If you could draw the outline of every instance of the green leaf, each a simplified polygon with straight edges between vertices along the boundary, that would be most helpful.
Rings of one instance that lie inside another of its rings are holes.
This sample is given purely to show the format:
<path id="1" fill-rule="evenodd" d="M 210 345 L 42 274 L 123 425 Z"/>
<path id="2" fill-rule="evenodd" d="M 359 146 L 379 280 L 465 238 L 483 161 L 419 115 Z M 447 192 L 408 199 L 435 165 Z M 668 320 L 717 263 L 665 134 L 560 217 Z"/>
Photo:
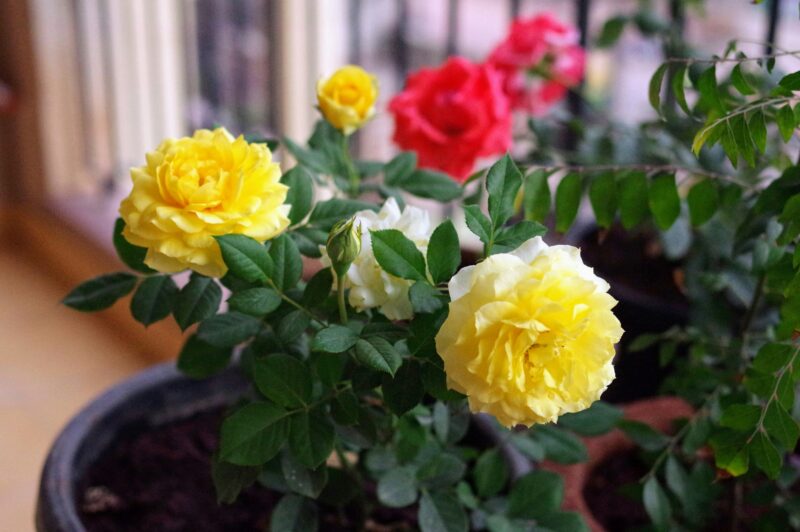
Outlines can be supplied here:
<path id="1" fill-rule="evenodd" d="M 285 411 L 273 404 L 262 402 L 258 402 L 243 406 L 226 418 L 221 427 L 220 452 L 221 459 L 237 465 L 248 466 L 257 466 L 265 463 L 276 455 L 286 440 L 289 426 Z"/>
<path id="2" fill-rule="evenodd" d="M 600 175 L 592 180 L 589 191 L 589 196 L 592 207 L 595 213 L 596 222 L 600 227 L 607 228 L 613 223 L 617 207 L 617 189 L 614 172 L 608 172 Z"/>
<path id="3" fill-rule="evenodd" d="M 222 291 L 214 279 L 193 272 L 188 283 L 182 288 L 176 299 L 173 311 L 175 320 L 182 330 L 186 330 L 191 325 L 211 317 L 217 312 L 222 296 Z"/>
<path id="4" fill-rule="evenodd" d="M 284 479 L 288 488 L 292 491 L 300 495 L 314 499 L 318 497 L 326 485 L 328 477 L 328 469 L 324 464 L 315 469 L 308 468 L 295 459 L 292 453 L 285 450 L 281 456 L 281 467 Z"/>
<path id="5" fill-rule="evenodd" d="M 486 245 L 491 241 L 493 233 L 492 225 L 490 221 L 482 212 L 478 205 L 466 205 L 464 208 L 466 223 L 469 229 Z"/>
<path id="6" fill-rule="evenodd" d="M 544 235 L 547 231 L 546 227 L 539 223 L 527 220 L 524 220 L 511 226 L 507 226 L 501 229 L 495 237 L 495 244 L 493 248 L 493 252 L 513 251 L 525 242 L 534 237 Z"/>
<path id="7" fill-rule="evenodd" d="M 177 286 L 169 275 L 158 275 L 145 278 L 139 285 L 131 301 L 130 309 L 134 319 L 147 326 L 163 319 L 171 313 L 176 296 L 179 290 Z"/>
<path id="8" fill-rule="evenodd" d="M 265 247 L 252 238 L 238 234 L 233 234 L 214 237 L 219 244 L 225 264 L 234 275 L 250 283 L 264 283 L 271 276 L 273 269 L 272 261 Z"/>
<path id="9" fill-rule="evenodd" d="M 488 209 L 494 230 L 500 227 L 514 214 L 514 205 L 517 194 L 522 183 L 522 175 L 514 162 L 507 153 L 505 156 L 492 165 L 488 172 L 486 180 L 486 187 L 489 196 L 488 203 Z"/>
<path id="10" fill-rule="evenodd" d="M 462 480 L 466 471 L 466 466 L 465 462 L 453 454 L 445 452 L 446 453 L 438 453 L 423 463 L 417 473 L 417 478 L 423 487 L 431 489 L 440 489 L 453 486 Z"/>
<path id="11" fill-rule="evenodd" d="M 728 122 L 732 131 L 739 152 L 751 167 L 755 165 L 755 149 L 748 125 L 743 114 L 739 114 L 731 118 Z"/>
<path id="12" fill-rule="evenodd" d="M 534 433 L 537 442 L 544 448 L 547 458 L 561 464 L 573 464 L 582 462 L 588 459 L 588 454 L 585 446 L 580 439 L 571 433 L 558 427 L 547 425 L 542 425 L 537 427 Z"/>
<path id="13" fill-rule="evenodd" d="M 700 94 L 701 99 L 718 115 L 724 115 L 726 110 L 724 105 L 720 97 L 716 79 L 716 66 L 712 65 L 699 76 L 697 83 L 697 88 Z"/>
<path id="14" fill-rule="evenodd" d="M 648 96 L 651 106 L 661 115 L 661 91 L 663 80 L 669 65 L 665 63 L 660 65 L 651 78 L 649 84 Z"/>
<path id="15" fill-rule="evenodd" d="M 739 148 L 737 144 L 733 129 L 729 120 L 725 120 L 720 126 L 721 130 L 720 141 L 726 155 L 734 167 L 738 166 Z"/>
<path id="16" fill-rule="evenodd" d="M 558 510 L 563 500 L 563 481 L 560 476 L 552 472 L 540 470 L 536 470 L 524 476 L 515 482 L 511 490 L 509 497 L 508 515 L 515 518 L 538 519 Z"/>
<path id="17" fill-rule="evenodd" d="M 367 210 L 375 211 L 379 208 L 375 204 L 364 201 L 334 198 L 329 200 L 318 202 L 315 206 L 309 218 L 307 223 L 315 226 L 327 231 L 337 222 L 344 219 L 349 218 L 360 211 Z"/>
<path id="18" fill-rule="evenodd" d="M 725 408 L 719 422 L 721 426 L 741 431 L 745 431 L 752 430 L 757 424 L 761 414 L 761 407 L 750 404 L 731 404 Z"/>
<path id="19" fill-rule="evenodd" d="M 138 272 L 147 274 L 156 272 L 144 263 L 148 250 L 145 248 L 133 245 L 122 235 L 126 224 L 122 218 L 117 218 L 115 222 L 113 237 L 113 244 L 118 256 L 122 262 L 130 268 Z"/>
<path id="20" fill-rule="evenodd" d="M 261 327 L 261 321 L 254 317 L 236 312 L 229 312 L 214 316 L 200 323 L 197 334 L 200 339 L 208 343 L 217 347 L 231 347 L 243 342 L 256 335 Z"/>
<path id="21" fill-rule="evenodd" d="M 420 169 L 416 169 L 411 175 L 401 182 L 397 184 L 398 187 L 411 194 L 418 197 L 431 199 L 443 202 L 451 201 L 460 197 L 463 191 L 462 187 L 448 175 L 443 173 L 430 170 Z"/>
<path id="22" fill-rule="evenodd" d="M 768 343 L 761 347 L 753 361 L 752 368 L 762 373 L 775 373 L 787 365 L 792 355 L 792 346 L 783 344 Z"/>
<path id="23" fill-rule="evenodd" d="M 650 477 L 645 483 L 643 491 L 643 502 L 646 510 L 656 529 L 662 531 L 669 530 L 672 512 L 669 500 L 666 494 L 655 477 Z"/>
<path id="24" fill-rule="evenodd" d="M 525 178 L 523 204 L 526 219 L 539 222 L 544 222 L 550 211 L 551 207 L 551 196 L 548 179 L 552 173 L 544 170 L 536 170 L 531 173 Z"/>
<path id="25" fill-rule="evenodd" d="M 790 105 L 787 104 L 777 110 L 776 120 L 779 130 L 784 142 L 788 142 L 793 136 L 795 128 L 795 123 L 794 114 Z"/>
<path id="26" fill-rule="evenodd" d="M 274 290 L 263 287 L 256 287 L 234 293 L 228 301 L 229 307 L 231 310 L 258 317 L 262 317 L 277 309 L 280 305 L 282 301 L 280 297 Z"/>
<path id="27" fill-rule="evenodd" d="M 354 351 L 355 357 L 361 364 L 381 372 L 388 373 L 393 376 L 402 363 L 400 355 L 388 341 L 379 336 L 375 336 L 368 339 L 369 340 L 359 339 L 356 344 Z"/>
<path id="28" fill-rule="evenodd" d="M 755 465 L 765 473 L 769 478 L 774 480 L 778 477 L 782 463 L 782 457 L 774 445 L 766 435 L 759 431 L 753 437 L 749 445 L 750 454 Z"/>
<path id="29" fill-rule="evenodd" d="M 613 429 L 622 418 L 623 411 L 603 401 L 596 401 L 587 409 L 580 412 L 562 415 L 558 420 L 558 424 L 579 434 L 586 436 L 597 436 L 608 432 Z"/>
<path id="30" fill-rule="evenodd" d="M 183 373 L 189 377 L 198 379 L 210 377 L 226 368 L 230 360 L 232 351 L 229 347 L 222 348 L 216 347 L 205 342 L 199 339 L 196 335 L 192 335 L 186 341 L 178 357 L 177 364 L 177 368 Z"/>
<path id="31" fill-rule="evenodd" d="M 532 438 L 519 434 L 514 434 L 511 438 L 511 444 L 519 451 L 532 460 L 538 462 L 544 460 L 545 456 L 545 451 L 543 446 L 539 442 Z"/>
<path id="32" fill-rule="evenodd" d="M 292 225 L 299 223 L 306 217 L 312 208 L 313 194 L 313 184 L 312 179 L 308 172 L 301 166 L 295 166 L 283 175 L 281 179 L 282 183 L 289 187 L 287 193 L 285 203 L 292 206 L 291 207 L 288 217 Z"/>
<path id="33" fill-rule="evenodd" d="M 749 455 L 746 442 L 747 435 L 743 433 L 727 429 L 722 429 L 712 436 L 710 442 L 714 452 L 716 466 L 727 471 L 734 476 L 740 476 L 748 471 L 749 463 Z"/>
<path id="34" fill-rule="evenodd" d="M 387 163 L 384 168 L 384 181 L 387 186 L 398 186 L 413 173 L 417 165 L 417 157 L 416 152 L 408 151 L 400 153 Z"/>
<path id="35" fill-rule="evenodd" d="M 779 81 L 779 85 L 791 91 L 796 91 L 800 90 L 800 71 L 789 74 L 785 76 Z"/>
<path id="36" fill-rule="evenodd" d="M 384 375 L 382 383 L 383 394 L 385 403 L 390 408 L 392 412 L 399 416 L 410 410 L 419 404 L 424 395 L 424 389 L 422 380 L 420 363 L 412 359 L 406 359 L 396 372 L 394 376 Z"/>
<path id="37" fill-rule="evenodd" d="M 648 189 L 647 178 L 643 172 L 632 172 L 621 179 L 619 186 L 619 203 L 620 217 L 622 224 L 625 229 L 630 229 L 636 226 L 643 221 L 649 211 L 648 202 Z"/>
<path id="38" fill-rule="evenodd" d="M 748 124 L 752 140 L 760 152 L 765 153 L 766 151 L 767 135 L 767 131 L 765 117 L 763 111 L 757 110 L 751 114 Z"/>
<path id="39" fill-rule="evenodd" d="M 399 508 L 408 506 L 416 502 L 418 493 L 415 471 L 413 467 L 409 466 L 405 466 L 392 468 L 378 480 L 377 489 L 377 495 L 378 499 L 382 504 L 391 508 Z"/>
<path id="40" fill-rule="evenodd" d="M 509 476 L 508 466 L 503 455 L 499 450 L 495 448 L 484 452 L 478 459 L 474 469 L 475 485 L 479 496 L 483 498 L 488 498 L 496 495 L 501 492 L 508 482 Z"/>
<path id="41" fill-rule="evenodd" d="M 569 229 L 573 222 L 577 214 L 580 203 L 582 184 L 580 175 L 576 173 L 570 173 L 563 177 L 557 186 L 555 199 L 556 211 L 556 231 L 563 233 Z"/>
<path id="42" fill-rule="evenodd" d="M 251 466 L 241 466 L 222 461 L 215 455 L 212 457 L 211 472 L 212 479 L 215 489 L 218 504 L 230 504 L 236 501 L 240 492 L 254 483 L 259 474 L 259 468 Z"/>
<path id="43" fill-rule="evenodd" d="M 122 297 L 131 292 L 136 285 L 138 279 L 135 275 L 124 272 L 119 272 L 100 276 L 85 282 L 73 289 L 61 302 L 69 307 L 84 312 L 91 312 L 101 310 L 109 307 Z"/>
<path id="44" fill-rule="evenodd" d="M 783 226 L 783 230 L 778 240 L 778 245 L 786 245 L 791 243 L 800 233 L 800 193 L 788 199 L 778 220 Z"/>
<path id="45" fill-rule="evenodd" d="M 671 79 L 671 88 L 676 101 L 680 107 L 687 115 L 691 115 L 691 111 L 687 103 L 685 95 L 685 80 L 687 69 L 687 65 L 682 63 L 676 66 Z"/>
<path id="46" fill-rule="evenodd" d="M 285 315 L 280 321 L 275 331 L 281 342 L 285 345 L 290 345 L 298 339 L 303 334 L 310 324 L 310 318 L 302 309 L 297 309 Z"/>
<path id="47" fill-rule="evenodd" d="M 331 325 L 317 332 L 312 343 L 312 350 L 330 353 L 341 353 L 351 348 L 358 341 L 358 335 L 351 329 L 347 327 L 339 325 Z"/>
<path id="48" fill-rule="evenodd" d="M 310 468 L 315 469 L 327 459 L 333 451 L 335 434 L 333 425 L 328 417 L 321 408 L 315 408 L 308 412 L 300 412 L 292 416 L 290 420 L 289 443 L 290 450 L 300 463 Z"/>
<path id="49" fill-rule="evenodd" d="M 627 16 L 619 15 L 606 20 L 597 39 L 596 44 L 599 48 L 607 48 L 613 46 L 619 39 L 624 29 L 626 24 L 629 20 Z"/>
<path id="50" fill-rule="evenodd" d="M 680 201 L 677 190 L 675 180 L 675 176 L 671 174 L 657 176 L 653 179 L 648 190 L 648 202 L 656 225 L 662 230 L 666 230 L 670 228 L 680 214 Z"/>
<path id="51" fill-rule="evenodd" d="M 316 504 L 309 499 L 292 494 L 286 494 L 275 507 L 270 518 L 270 530 L 284 532 L 316 532 L 318 529 L 318 512 Z"/>
<path id="52" fill-rule="evenodd" d="M 397 277 L 412 280 L 426 280 L 426 273 L 425 258 L 413 242 L 406 237 L 401 231 L 394 229 L 386 229 L 388 230 L 371 231 L 373 252 L 378 263 L 386 272 Z"/>
<path id="53" fill-rule="evenodd" d="M 719 192 L 717 187 L 713 180 L 709 179 L 705 179 L 692 187 L 688 193 L 687 200 L 691 222 L 696 227 L 702 225 L 712 218 L 719 205 Z"/>
<path id="54" fill-rule="evenodd" d="M 772 401 L 767 409 L 764 419 L 764 427 L 769 435 L 776 440 L 787 450 L 791 451 L 795 448 L 797 441 L 800 436 L 800 429 L 797 422 L 793 418 L 777 401 Z"/>
<path id="55" fill-rule="evenodd" d="M 734 86 L 742 95 L 747 96 L 755 94 L 756 92 L 746 78 L 741 68 L 741 64 L 736 64 L 731 73 L 731 81 Z"/>
<path id="56" fill-rule="evenodd" d="M 282 143 L 299 163 L 315 173 L 322 174 L 330 174 L 334 173 L 333 164 L 323 152 L 318 151 L 301 147 L 290 139 L 283 137 Z"/>
<path id="57" fill-rule="evenodd" d="M 575 512 L 556 511 L 545 516 L 537 520 L 537 524 L 549 531 L 558 532 L 589 532 L 589 528 L 579 513 Z"/>
<path id="58" fill-rule="evenodd" d="M 468 528 L 468 519 L 457 497 L 449 492 L 441 492 L 433 493 L 423 492 L 418 515 L 418 522 L 422 532 L 466 532 Z"/>
<path id="59" fill-rule="evenodd" d="M 459 267 L 461 260 L 460 244 L 457 232 L 452 222 L 448 218 L 435 229 L 430 238 L 427 250 L 427 264 L 433 283 L 436 284 L 447 281 L 452 277 Z"/>
<path id="60" fill-rule="evenodd" d="M 632 440 L 643 449 L 653 451 L 661 449 L 668 443 L 669 438 L 645 423 L 629 420 L 620 420 L 617 426 Z"/>
<path id="61" fill-rule="evenodd" d="M 678 498 L 686 511 L 697 510 L 697 506 L 694 503 L 693 488 L 690 477 L 674 456 L 670 455 L 666 460 L 665 473 L 666 483 L 669 488 Z"/>
<path id="62" fill-rule="evenodd" d="M 325 300 L 331 293 L 333 282 L 333 275 L 330 268 L 326 268 L 317 272 L 308 282 L 302 296 L 302 302 L 307 305 L 312 304 L 317 305 Z"/>
<path id="63" fill-rule="evenodd" d="M 273 265 L 273 271 L 271 277 L 273 282 L 279 290 L 285 291 L 295 286 L 300 279 L 302 274 L 302 259 L 295 243 L 288 235 L 284 234 L 270 241 L 269 252 Z"/>
<path id="64" fill-rule="evenodd" d="M 417 281 L 411 287 L 408 294 L 413 309 L 415 313 L 432 313 L 443 307 L 446 303 L 445 299 L 435 287 L 425 282 Z"/>
<path id="65" fill-rule="evenodd" d="M 283 354 L 272 354 L 265 358 L 256 359 L 253 364 L 255 384 L 260 392 L 265 396 L 276 403 L 287 408 L 305 406 L 310 402 L 312 389 L 312 382 L 309 369 L 303 362 L 291 356 Z"/>

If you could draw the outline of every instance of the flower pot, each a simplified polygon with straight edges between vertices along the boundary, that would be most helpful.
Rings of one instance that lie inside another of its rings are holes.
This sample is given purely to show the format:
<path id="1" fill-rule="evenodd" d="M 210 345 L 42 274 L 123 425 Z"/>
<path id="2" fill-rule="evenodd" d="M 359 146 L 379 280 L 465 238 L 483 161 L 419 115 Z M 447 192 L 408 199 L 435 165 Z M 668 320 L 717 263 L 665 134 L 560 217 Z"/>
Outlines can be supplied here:
<path id="1" fill-rule="evenodd" d="M 563 465 L 550 462 L 543 462 L 540 467 L 558 473 L 564 479 L 564 509 L 580 512 L 593 532 L 603 532 L 607 530 L 592 512 L 585 497 L 585 490 L 593 473 L 599 465 L 615 455 L 619 455 L 634 449 L 635 445 L 621 430 L 615 429 L 609 433 L 596 437 L 583 439 L 587 449 L 589 458 L 587 462 L 573 465 Z M 669 432 L 677 419 L 690 417 L 695 410 L 681 398 L 673 397 L 657 397 L 631 403 L 623 407 L 625 419 L 642 422 L 661 432 Z"/>
<path id="2" fill-rule="evenodd" d="M 76 501 L 80 499 L 79 484 L 89 468 L 121 435 L 187 418 L 200 412 L 223 408 L 239 398 L 246 386 L 243 376 L 234 368 L 206 380 L 191 380 L 178 372 L 173 363 L 164 363 L 148 369 L 113 387 L 94 400 L 69 422 L 53 444 L 42 472 L 36 512 L 36 527 L 39 532 L 76 532 L 84 530 Z"/>
<path id="3" fill-rule="evenodd" d="M 634 339 L 645 333 L 660 333 L 672 327 L 687 324 L 689 310 L 688 303 L 680 288 L 680 264 L 666 259 L 660 252 L 654 235 L 646 233 L 629 233 L 618 227 L 611 228 L 602 238 L 597 228 L 590 226 L 578 229 L 568 240 L 581 249 L 582 257 L 588 266 L 593 267 L 598 275 L 608 281 L 611 287 L 609 292 L 619 301 L 614 311 L 626 332 L 619 346 L 615 367 L 618 377 L 604 394 L 604 400 L 616 403 L 625 403 L 657 395 L 661 383 L 666 373 L 660 361 L 658 344 L 629 355 L 628 348 Z"/>
<path id="4" fill-rule="evenodd" d="M 81 509 L 86 507 L 88 488 L 93 465 L 117 464 L 105 460 L 117 459 L 119 442 L 137 441 L 138 436 L 170 430 L 195 430 L 201 420 L 215 415 L 212 421 L 218 423 L 225 408 L 237 401 L 248 388 L 248 383 L 235 367 L 213 377 L 203 380 L 192 380 L 179 373 L 172 363 L 165 363 L 144 371 L 115 386 L 94 400 L 69 422 L 52 447 L 42 473 L 36 513 L 36 527 L 41 532 L 78 532 L 87 530 Z M 481 448 L 499 444 L 516 478 L 531 469 L 525 458 L 500 440 L 490 417 L 474 415 L 469 437 Z M 192 440 L 214 440 L 201 442 L 203 456 L 196 456 L 192 475 L 203 480 L 208 487 L 202 496 L 209 506 L 216 508 L 208 474 L 210 455 L 215 444 L 217 425 L 203 422 L 204 434 L 189 434 Z M 260 488 L 256 493 L 244 494 L 248 506 L 266 505 L 266 516 L 281 494 Z M 99 498 L 92 504 L 113 504 L 115 494 L 100 490 Z M 183 449 L 159 449 L 160 455 L 182 453 Z M 207 530 L 217 530 L 219 525 L 206 523 Z M 139 461 L 140 468 L 159 467 Z M 232 507 L 225 507 L 225 511 L 236 510 L 237 503 Z M 176 529 L 160 525 L 159 530 Z M 115 529 L 102 526 L 94 529 Z"/>

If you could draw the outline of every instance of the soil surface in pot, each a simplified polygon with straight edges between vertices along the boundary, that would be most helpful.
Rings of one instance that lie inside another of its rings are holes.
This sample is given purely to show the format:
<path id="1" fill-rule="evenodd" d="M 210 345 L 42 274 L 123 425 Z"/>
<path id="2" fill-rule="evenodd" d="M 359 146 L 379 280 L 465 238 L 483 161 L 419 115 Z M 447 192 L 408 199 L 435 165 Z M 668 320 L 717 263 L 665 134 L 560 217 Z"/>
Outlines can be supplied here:
<path id="1" fill-rule="evenodd" d="M 623 531 L 636 529 L 648 525 L 650 521 L 644 508 L 635 498 L 636 491 L 639 487 L 639 481 L 648 471 L 647 465 L 642 461 L 637 450 L 633 449 L 627 452 L 613 454 L 594 468 L 590 474 L 583 492 L 586 502 L 595 518 L 609 531 Z"/>
<path id="2" fill-rule="evenodd" d="M 268 530 L 271 511 L 283 495 L 256 484 L 242 493 L 234 504 L 221 506 L 217 503 L 210 472 L 211 456 L 218 445 L 218 433 L 223 417 L 222 410 L 197 415 L 188 419 L 126 435 L 92 466 L 80 484 L 78 507 L 87 530 L 91 532 L 175 531 L 216 532 L 226 530 L 262 532 Z M 393 523 L 396 530 L 414 530 L 416 508 L 398 509 L 380 508 L 372 517 L 374 523 Z M 351 530 L 355 527 L 347 513 L 320 508 L 320 529 L 333 532 Z"/>

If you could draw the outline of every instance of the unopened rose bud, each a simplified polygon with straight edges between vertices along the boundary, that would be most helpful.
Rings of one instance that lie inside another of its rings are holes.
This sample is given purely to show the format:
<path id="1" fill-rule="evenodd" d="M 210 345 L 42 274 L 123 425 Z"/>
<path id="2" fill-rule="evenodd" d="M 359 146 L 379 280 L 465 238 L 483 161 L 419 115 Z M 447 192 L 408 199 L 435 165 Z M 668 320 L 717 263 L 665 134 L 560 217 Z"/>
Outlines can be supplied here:
<path id="1" fill-rule="evenodd" d="M 361 229 L 355 217 L 336 223 L 330 231 L 326 245 L 326 250 L 332 267 L 338 276 L 343 276 L 347 271 L 349 267 L 358 256 L 361 250 Z"/>

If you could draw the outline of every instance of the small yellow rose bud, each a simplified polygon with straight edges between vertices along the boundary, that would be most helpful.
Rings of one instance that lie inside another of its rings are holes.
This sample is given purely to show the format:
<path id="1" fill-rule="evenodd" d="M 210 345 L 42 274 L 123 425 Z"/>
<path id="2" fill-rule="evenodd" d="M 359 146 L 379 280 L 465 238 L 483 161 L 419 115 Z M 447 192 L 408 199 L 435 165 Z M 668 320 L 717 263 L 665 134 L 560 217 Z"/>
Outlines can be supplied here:
<path id="1" fill-rule="evenodd" d="M 363 69 L 357 66 L 348 65 L 341 68 L 328 78 L 319 80 L 317 87 L 317 93 L 319 108 L 324 117 L 331 125 L 340 130 L 346 135 L 350 135 L 359 128 L 374 115 L 375 110 L 374 106 L 378 95 L 378 85 L 375 77 Z"/>
<path id="2" fill-rule="evenodd" d="M 358 256 L 361 250 L 361 227 L 357 222 L 355 217 L 338 222 L 331 229 L 326 245 L 326 250 L 332 266 L 338 277 L 345 275 L 350 266 Z"/>

